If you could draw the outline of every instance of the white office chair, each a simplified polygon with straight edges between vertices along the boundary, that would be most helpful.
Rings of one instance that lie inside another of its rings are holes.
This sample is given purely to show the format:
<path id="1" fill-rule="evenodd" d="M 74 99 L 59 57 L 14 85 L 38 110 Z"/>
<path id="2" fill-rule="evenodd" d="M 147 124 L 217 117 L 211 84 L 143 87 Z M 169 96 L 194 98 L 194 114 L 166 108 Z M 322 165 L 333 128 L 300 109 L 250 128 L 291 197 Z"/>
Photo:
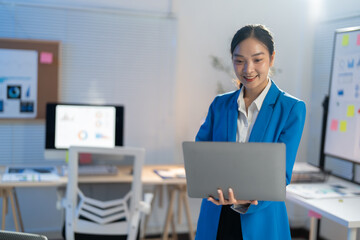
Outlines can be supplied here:
<path id="1" fill-rule="evenodd" d="M 141 213 L 148 213 L 150 210 L 150 204 L 151 198 L 147 197 L 147 202 L 141 202 L 142 188 L 141 176 L 142 174 L 142 168 L 144 161 L 145 150 L 140 148 L 129 148 L 125 147 L 105 148 L 70 147 L 69 151 L 68 174 L 68 181 L 66 193 L 66 197 L 63 203 L 65 207 L 66 215 L 65 226 L 65 235 L 67 240 L 73 240 L 75 233 L 102 235 L 127 235 L 127 240 L 135 240 L 138 232 Z M 78 165 L 79 153 L 85 153 L 117 156 L 120 162 L 125 158 L 132 158 L 133 162 L 132 181 L 130 190 L 122 199 L 118 199 L 107 201 L 101 201 L 85 196 L 78 187 Z"/>

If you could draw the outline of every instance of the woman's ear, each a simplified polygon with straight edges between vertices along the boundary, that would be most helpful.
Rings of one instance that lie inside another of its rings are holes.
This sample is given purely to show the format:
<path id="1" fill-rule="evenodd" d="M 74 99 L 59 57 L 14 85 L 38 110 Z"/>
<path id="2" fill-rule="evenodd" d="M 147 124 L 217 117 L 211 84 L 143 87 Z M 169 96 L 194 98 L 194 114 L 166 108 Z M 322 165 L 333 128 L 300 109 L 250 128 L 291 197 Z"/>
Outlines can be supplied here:
<path id="1" fill-rule="evenodd" d="M 274 51 L 271 56 L 270 59 L 270 66 L 271 68 L 274 64 L 275 55 L 275 51 Z"/>

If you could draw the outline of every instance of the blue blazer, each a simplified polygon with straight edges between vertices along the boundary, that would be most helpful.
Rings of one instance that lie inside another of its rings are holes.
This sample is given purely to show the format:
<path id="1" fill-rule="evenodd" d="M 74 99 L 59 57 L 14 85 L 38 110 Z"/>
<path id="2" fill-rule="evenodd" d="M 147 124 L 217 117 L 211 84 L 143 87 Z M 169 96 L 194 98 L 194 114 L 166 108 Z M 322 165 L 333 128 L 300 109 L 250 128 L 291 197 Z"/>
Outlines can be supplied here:
<path id="1" fill-rule="evenodd" d="M 304 102 L 289 95 L 281 90 L 273 82 L 265 98 L 249 138 L 249 142 L 281 142 L 286 144 L 286 183 L 289 184 L 291 180 L 292 171 L 301 137 L 304 125 L 306 110 Z M 257 206 L 251 205 L 245 214 L 240 214 L 242 227 L 242 232 L 244 240 L 258 240 L 265 239 L 270 240 L 291 239 L 290 228 L 285 203 L 283 202 L 260 201 Z M 238 110 L 237 100 L 240 92 L 240 90 L 217 96 L 211 104 L 205 121 L 202 125 L 196 137 L 196 141 L 236 141 Z M 198 221 L 196 237 L 197 240 L 209 240 L 216 239 L 221 208 L 206 199 L 203 199 Z"/>

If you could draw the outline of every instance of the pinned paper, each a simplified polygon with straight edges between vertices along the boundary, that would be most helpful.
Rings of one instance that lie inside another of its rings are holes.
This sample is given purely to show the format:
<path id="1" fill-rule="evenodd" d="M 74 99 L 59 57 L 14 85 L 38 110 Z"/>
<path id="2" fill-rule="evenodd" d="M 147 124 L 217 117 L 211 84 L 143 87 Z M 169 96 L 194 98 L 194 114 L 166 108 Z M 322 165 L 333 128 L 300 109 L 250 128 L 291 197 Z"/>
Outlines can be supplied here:
<path id="1" fill-rule="evenodd" d="M 340 132 L 346 132 L 347 128 L 347 122 L 343 120 L 344 121 L 340 121 Z"/>
<path id="2" fill-rule="evenodd" d="M 347 109 L 347 117 L 353 117 L 355 113 L 355 106 L 353 105 L 349 105 Z"/>
<path id="3" fill-rule="evenodd" d="M 334 119 L 331 121 L 330 129 L 333 131 L 337 131 L 338 129 L 338 120 Z"/>
<path id="4" fill-rule="evenodd" d="M 360 34 L 358 34 L 357 37 L 357 45 L 360 46 Z"/>
<path id="5" fill-rule="evenodd" d="M 26 97 L 30 97 L 30 88 L 29 86 L 26 92 Z"/>
<path id="6" fill-rule="evenodd" d="M 354 65 L 355 61 L 353 58 L 352 60 L 348 60 L 347 63 L 348 68 L 354 68 Z"/>
<path id="7" fill-rule="evenodd" d="M 343 35 L 342 42 L 342 46 L 348 46 L 349 42 L 349 36 L 350 35 L 347 34 Z"/>
<path id="8" fill-rule="evenodd" d="M 53 53 L 49 52 L 41 52 L 40 55 L 40 63 L 43 64 L 52 64 L 53 60 Z"/>

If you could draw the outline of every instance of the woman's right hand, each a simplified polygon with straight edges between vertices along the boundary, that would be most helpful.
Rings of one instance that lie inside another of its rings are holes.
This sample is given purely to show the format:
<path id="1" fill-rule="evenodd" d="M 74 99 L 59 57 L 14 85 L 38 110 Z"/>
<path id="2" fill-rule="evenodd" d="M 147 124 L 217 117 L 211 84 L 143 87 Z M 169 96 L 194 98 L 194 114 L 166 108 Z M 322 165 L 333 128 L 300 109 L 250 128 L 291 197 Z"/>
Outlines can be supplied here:
<path id="1" fill-rule="evenodd" d="M 224 192 L 220 189 L 218 189 L 218 193 L 219 197 L 217 201 L 214 197 L 209 197 L 207 200 L 217 205 L 231 205 L 235 204 L 236 205 L 240 205 L 249 204 L 258 205 L 258 201 L 256 200 L 239 200 L 235 198 L 235 195 L 232 189 L 230 187 L 228 191 L 229 199 L 225 199 L 223 193 Z"/>

